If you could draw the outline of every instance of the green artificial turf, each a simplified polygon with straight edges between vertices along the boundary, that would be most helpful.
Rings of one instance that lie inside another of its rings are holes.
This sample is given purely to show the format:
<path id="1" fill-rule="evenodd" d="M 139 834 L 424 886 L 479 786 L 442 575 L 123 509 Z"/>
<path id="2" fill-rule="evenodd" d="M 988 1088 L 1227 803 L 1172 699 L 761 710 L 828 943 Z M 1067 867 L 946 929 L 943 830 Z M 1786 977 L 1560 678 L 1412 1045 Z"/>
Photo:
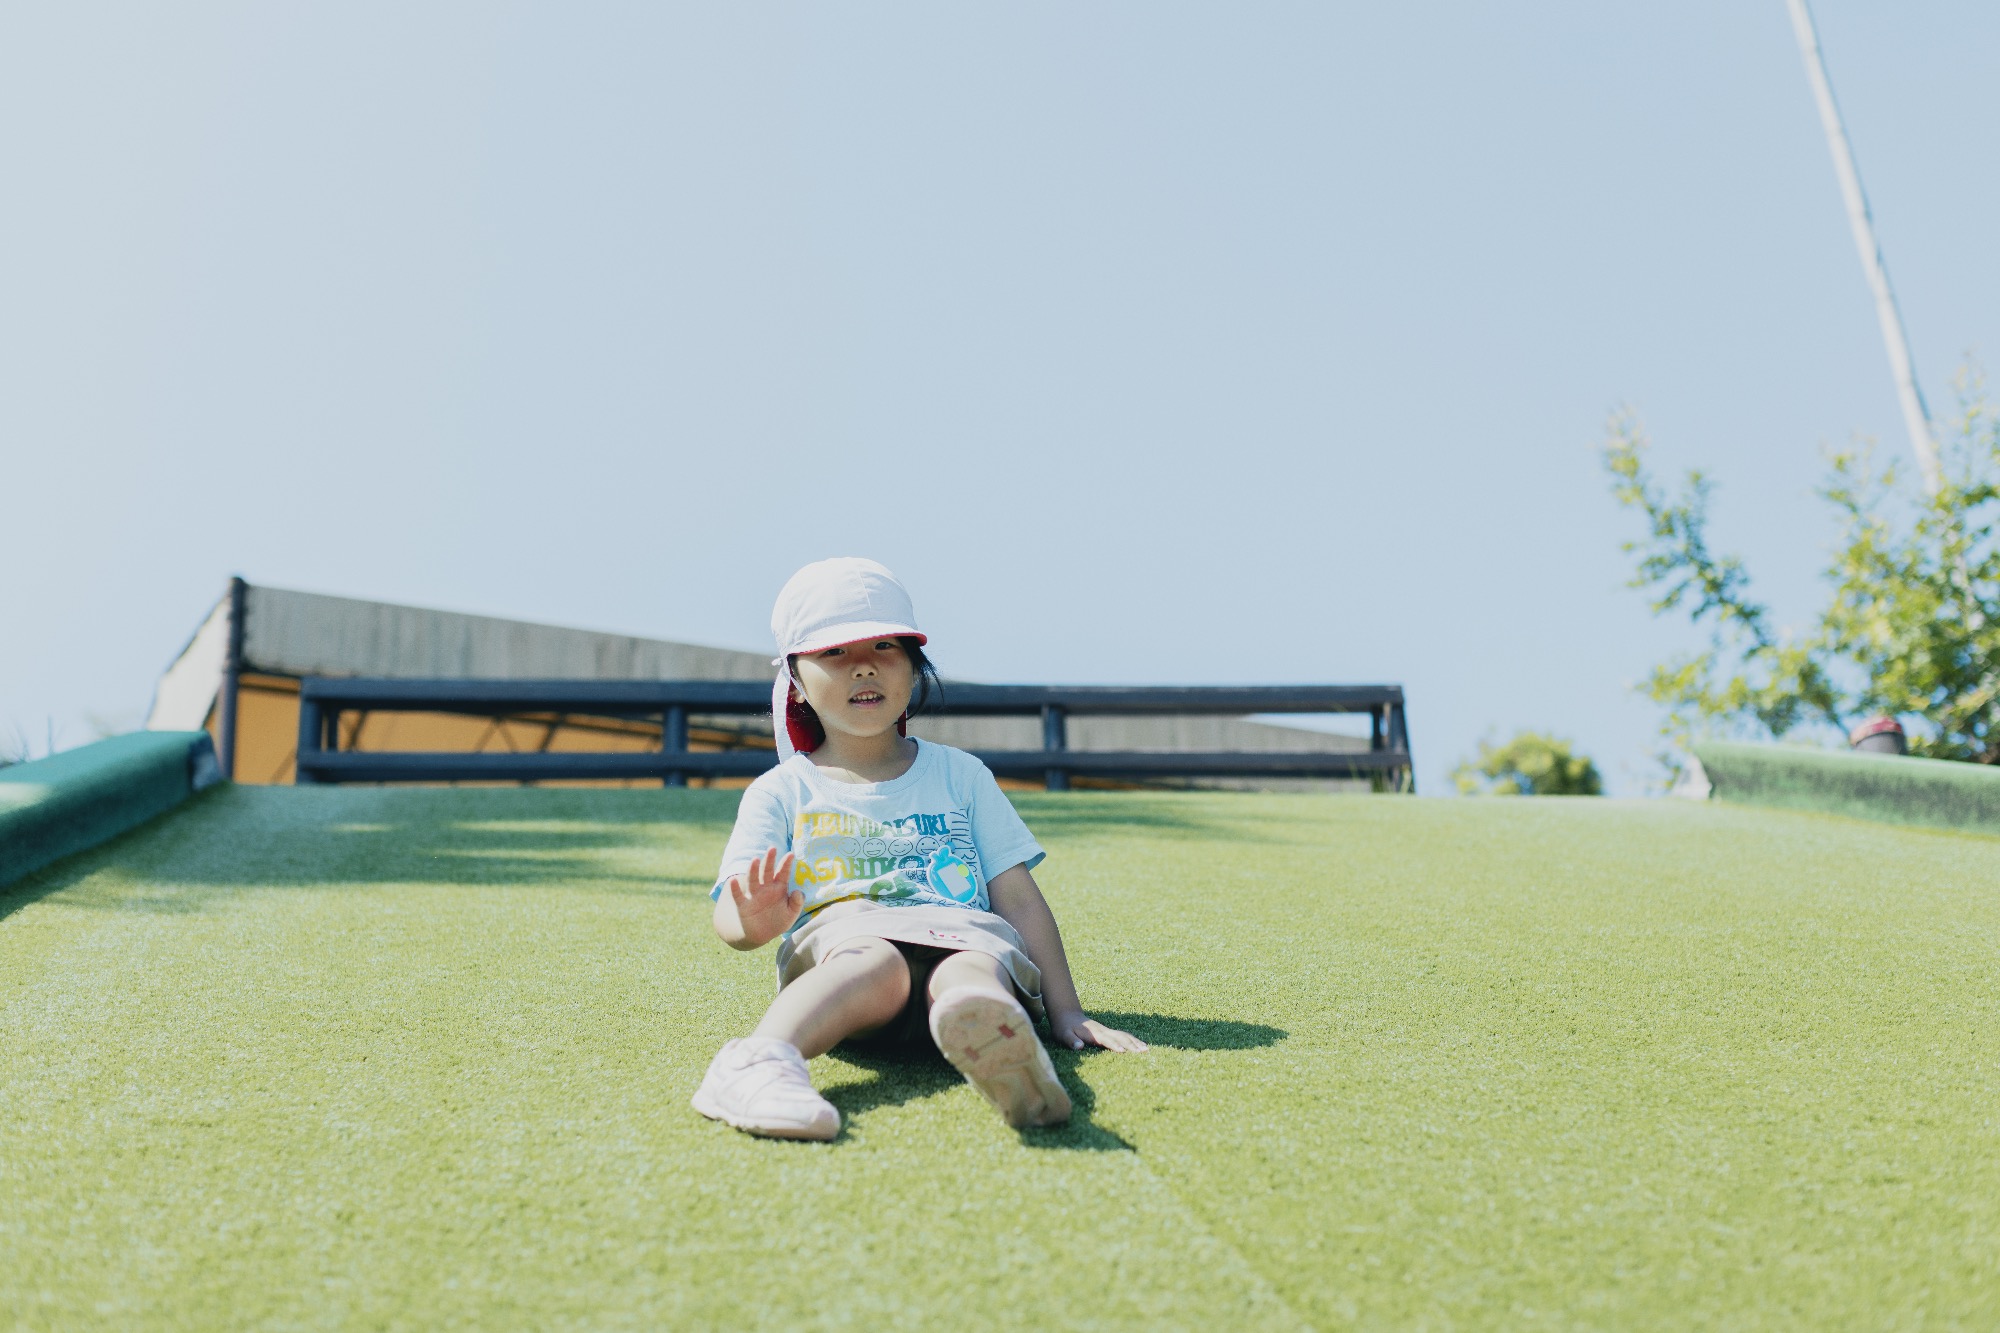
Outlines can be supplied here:
<path id="1" fill-rule="evenodd" d="M 685 1104 L 715 1046 L 750 1026 L 770 990 L 770 957 L 734 955 L 711 937 L 705 893 L 734 802 L 726 793 L 218 788 L 164 819 L 0 893 L 0 1327 L 1237 1327 L 1988 1328 L 2000 1325 L 2000 840 L 1789 813 L 1658 802 L 1078 793 L 1018 801 L 1051 852 L 1040 876 L 1065 928 L 1087 1004 L 1155 1043 L 1147 1056 L 1058 1056 L 1080 1112 L 1064 1131 L 1012 1133 L 942 1064 L 823 1059 L 814 1072 L 848 1121 L 833 1145 L 757 1141 L 695 1116 Z"/>
<path id="2" fill-rule="evenodd" d="M 1715 798 L 1727 802 L 1838 814 L 1889 822 L 1994 834 L 2000 832 L 2000 766 L 1798 745 L 1709 741 L 1697 744 L 1694 751 Z"/>

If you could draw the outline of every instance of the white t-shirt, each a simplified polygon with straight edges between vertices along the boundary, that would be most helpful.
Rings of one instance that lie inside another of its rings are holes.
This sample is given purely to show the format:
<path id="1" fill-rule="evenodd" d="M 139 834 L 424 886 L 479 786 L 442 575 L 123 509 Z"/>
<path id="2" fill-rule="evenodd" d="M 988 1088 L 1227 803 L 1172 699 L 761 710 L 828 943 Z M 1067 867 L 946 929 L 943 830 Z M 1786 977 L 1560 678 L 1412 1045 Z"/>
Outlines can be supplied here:
<path id="1" fill-rule="evenodd" d="M 883 783 L 857 784 L 829 780 L 806 755 L 795 756 L 757 778 L 744 794 L 711 898 L 719 898 L 727 882 L 770 848 L 796 853 L 792 886 L 806 896 L 805 908 L 786 934 L 796 930 L 818 910 L 836 902 L 865 898 L 885 906 L 944 906 L 990 911 L 989 878 L 1020 864 L 1032 869 L 1046 856 L 985 765 L 964 750 L 920 740 L 918 754 L 904 775 Z"/>

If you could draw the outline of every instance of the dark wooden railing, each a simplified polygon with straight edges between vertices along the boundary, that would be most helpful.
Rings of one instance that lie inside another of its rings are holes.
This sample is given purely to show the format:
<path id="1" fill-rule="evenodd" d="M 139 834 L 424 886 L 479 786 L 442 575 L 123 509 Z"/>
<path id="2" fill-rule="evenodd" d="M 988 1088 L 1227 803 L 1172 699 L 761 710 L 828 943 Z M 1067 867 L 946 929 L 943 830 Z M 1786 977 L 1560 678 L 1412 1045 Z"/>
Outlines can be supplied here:
<path id="1" fill-rule="evenodd" d="M 680 786 L 690 777 L 755 776 L 776 764 L 775 752 L 765 749 L 688 750 L 689 715 L 769 715 L 770 689 L 760 681 L 631 681 L 308 678 L 302 682 L 297 770 L 298 783 L 654 779 Z M 1050 790 L 1064 790 L 1073 776 L 1134 780 L 1207 777 L 1369 778 L 1398 792 L 1415 789 L 1401 686 L 1146 687 L 947 684 L 942 699 L 925 710 L 935 716 L 1039 716 L 1044 745 L 1038 750 L 976 752 L 998 776 L 1043 780 Z M 538 714 L 657 719 L 663 747 L 655 752 L 405 752 L 340 750 L 338 743 L 343 713 L 449 712 L 494 717 Z M 1067 748 L 1067 718 L 1083 715 L 1151 716 L 1358 713 L 1371 717 L 1368 751 L 1077 751 Z"/>

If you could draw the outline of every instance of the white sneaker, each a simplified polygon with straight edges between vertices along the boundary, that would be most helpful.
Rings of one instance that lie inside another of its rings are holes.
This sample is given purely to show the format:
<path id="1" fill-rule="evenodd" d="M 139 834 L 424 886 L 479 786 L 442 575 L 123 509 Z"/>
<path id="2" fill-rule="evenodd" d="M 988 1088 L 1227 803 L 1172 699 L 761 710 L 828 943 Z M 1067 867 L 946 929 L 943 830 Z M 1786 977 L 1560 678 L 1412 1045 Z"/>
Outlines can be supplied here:
<path id="1" fill-rule="evenodd" d="M 829 1140 L 839 1134 L 839 1111 L 812 1088 L 804 1058 L 794 1045 L 776 1039 L 754 1037 L 728 1040 L 712 1061 L 692 1101 L 693 1110 L 756 1135 L 796 1139 Z"/>
<path id="2" fill-rule="evenodd" d="M 1009 994 L 987 987 L 964 986 L 948 990 L 934 1000 L 929 1015 L 930 1033 L 942 1053 L 1015 1128 L 1050 1125 L 1069 1119 L 1072 1104 L 1024 1008 Z"/>

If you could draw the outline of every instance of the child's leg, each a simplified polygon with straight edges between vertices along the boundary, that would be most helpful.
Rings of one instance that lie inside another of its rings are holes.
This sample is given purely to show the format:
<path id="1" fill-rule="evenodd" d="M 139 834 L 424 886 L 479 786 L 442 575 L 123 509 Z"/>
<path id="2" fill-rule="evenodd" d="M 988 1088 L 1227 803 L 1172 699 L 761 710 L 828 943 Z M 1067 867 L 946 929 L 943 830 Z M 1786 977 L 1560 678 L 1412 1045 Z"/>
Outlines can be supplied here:
<path id="1" fill-rule="evenodd" d="M 886 939 L 856 938 L 841 944 L 781 990 L 752 1035 L 791 1043 L 807 1060 L 823 1054 L 839 1041 L 881 1026 L 897 1015 L 910 995 L 909 966 L 902 952 Z"/>
<path id="2" fill-rule="evenodd" d="M 788 1138 L 827 1140 L 839 1134 L 839 1110 L 813 1089 L 805 1061 L 824 1052 L 841 1039 L 871 1030 L 891 1020 L 909 999 L 911 984 L 908 961 L 896 946 L 880 938 L 864 937 L 844 942 L 782 989 L 750 1038 L 730 1040 L 716 1056 L 691 1102 L 697 1112 L 755 1134 Z"/>
<path id="3" fill-rule="evenodd" d="M 930 1030 L 941 1052 L 1014 1128 L 1058 1124 L 1071 1115 L 1071 1102 L 1023 1006 L 1016 1000 L 1011 976 L 997 958 L 974 951 L 961 951 L 937 964 L 927 988 L 931 1001 Z"/>
<path id="4" fill-rule="evenodd" d="M 1013 981 L 1002 963 L 992 955 L 972 950 L 961 950 L 940 961 L 932 971 L 927 990 L 928 998 L 932 1001 L 949 989 L 970 985 L 996 989 L 1004 993 L 1012 993 Z"/>

